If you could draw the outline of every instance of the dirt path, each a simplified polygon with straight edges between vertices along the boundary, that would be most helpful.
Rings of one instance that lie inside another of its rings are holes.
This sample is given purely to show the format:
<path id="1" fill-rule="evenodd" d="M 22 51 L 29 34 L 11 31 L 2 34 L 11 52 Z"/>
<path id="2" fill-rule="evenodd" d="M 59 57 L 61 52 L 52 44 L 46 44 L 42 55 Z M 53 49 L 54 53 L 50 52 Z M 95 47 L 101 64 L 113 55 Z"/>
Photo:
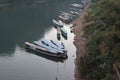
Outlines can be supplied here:
<path id="1" fill-rule="evenodd" d="M 84 56 L 85 52 L 85 42 L 84 44 L 85 38 L 83 36 L 84 32 L 83 31 L 84 24 L 83 23 L 84 16 L 88 14 L 86 12 L 89 6 L 90 5 L 87 5 L 81 14 L 80 17 L 79 17 L 71 23 L 76 26 L 73 28 L 73 33 L 75 34 L 74 41 L 75 42 L 73 42 L 77 49 L 76 53 L 75 66 L 76 64 L 75 71 L 75 80 L 85 80 L 81 78 L 78 68 L 78 61 L 80 61 L 80 58 Z"/>

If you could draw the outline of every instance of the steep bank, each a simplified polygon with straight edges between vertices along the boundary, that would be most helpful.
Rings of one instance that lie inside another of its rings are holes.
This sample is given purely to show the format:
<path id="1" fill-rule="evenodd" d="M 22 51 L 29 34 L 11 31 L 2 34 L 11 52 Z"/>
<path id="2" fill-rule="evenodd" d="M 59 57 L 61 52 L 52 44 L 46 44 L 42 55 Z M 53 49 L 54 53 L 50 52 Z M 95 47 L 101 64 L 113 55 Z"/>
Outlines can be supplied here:
<path id="1" fill-rule="evenodd" d="M 73 42 L 77 49 L 76 53 L 75 66 L 76 64 L 75 71 L 75 80 L 83 80 L 80 75 L 78 68 L 79 70 L 79 68 L 77 64 L 79 63 L 80 58 L 84 56 L 85 52 L 85 42 L 84 44 L 85 38 L 83 36 L 84 32 L 83 31 L 84 23 L 83 25 L 83 20 L 86 14 L 87 16 L 87 13 L 86 12 L 89 7 L 89 6 L 88 4 L 78 18 L 73 21 L 72 24 L 75 25 L 73 29 L 73 33 L 75 34 L 74 41 L 75 42 Z"/>
<path id="2" fill-rule="evenodd" d="M 86 14 L 86 7 L 85 9 L 79 18 L 75 21 L 73 22 L 76 26 L 74 28 L 74 32 L 76 36 L 75 35 L 75 40 L 74 44 L 76 45 L 77 49 L 77 54 L 76 52 L 77 57 L 75 61 L 76 67 L 75 71 L 76 73 L 75 78 L 76 76 L 76 80 L 82 80 L 83 77 L 86 80 L 120 80 L 120 34 L 120 26 L 119 28 L 120 22 L 120 14 L 119 15 L 120 9 L 120 1 L 116 0 L 117 1 L 111 0 L 104 0 L 96 1 L 94 0 L 92 3 Z M 91 23 L 92 21 L 92 24 L 86 25 L 85 24 Z M 83 37 L 84 34 L 85 40 Z"/>

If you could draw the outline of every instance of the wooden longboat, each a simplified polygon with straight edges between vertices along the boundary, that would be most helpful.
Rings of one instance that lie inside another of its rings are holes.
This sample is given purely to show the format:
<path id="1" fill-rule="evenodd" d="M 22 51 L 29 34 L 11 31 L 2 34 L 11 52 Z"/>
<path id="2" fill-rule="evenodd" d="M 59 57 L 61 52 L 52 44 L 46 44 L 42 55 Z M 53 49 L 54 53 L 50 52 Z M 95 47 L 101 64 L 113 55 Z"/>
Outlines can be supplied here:
<path id="1" fill-rule="evenodd" d="M 58 58 L 67 58 L 67 53 L 60 53 L 56 51 L 50 50 L 39 46 L 28 42 L 25 42 L 25 48 L 28 49 L 29 49 L 36 52 L 44 54 L 50 56 Z"/>

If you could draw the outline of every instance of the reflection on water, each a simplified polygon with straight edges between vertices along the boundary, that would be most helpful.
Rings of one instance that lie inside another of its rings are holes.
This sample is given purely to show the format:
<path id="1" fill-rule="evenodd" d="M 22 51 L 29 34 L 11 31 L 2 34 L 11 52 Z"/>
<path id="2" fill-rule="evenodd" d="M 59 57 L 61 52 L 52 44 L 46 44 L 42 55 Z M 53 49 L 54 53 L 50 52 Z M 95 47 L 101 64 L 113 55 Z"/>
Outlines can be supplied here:
<path id="1" fill-rule="evenodd" d="M 24 50 L 24 42 L 26 41 L 31 42 L 35 40 L 38 40 L 44 37 L 45 38 L 51 40 L 57 40 L 57 32 L 52 25 L 52 19 L 57 19 L 60 10 L 66 11 L 69 9 L 67 9 L 70 3 L 77 1 L 75 0 L 0 0 L 0 37 L 1 35 L 0 44 L 0 79 L 3 80 L 57 80 L 55 79 L 62 80 L 73 80 L 74 78 L 74 59 L 73 55 L 75 55 L 75 50 L 76 52 L 74 45 L 72 44 L 74 35 L 70 33 L 69 27 L 65 26 L 66 31 L 67 29 L 68 35 L 68 40 L 64 39 L 61 35 L 61 40 L 65 45 L 65 46 L 68 51 L 68 59 L 64 60 L 57 60 L 53 58 L 41 54 L 37 54 L 33 52 L 28 52 Z M 40 2 L 38 1 L 48 1 L 46 2 Z"/>
<path id="2" fill-rule="evenodd" d="M 35 52 L 31 50 L 27 50 L 26 48 L 26 51 L 32 54 L 34 54 L 43 58 L 53 61 L 58 62 L 62 62 L 63 63 L 65 59 L 61 58 L 57 58 L 53 57 L 40 53 Z"/>

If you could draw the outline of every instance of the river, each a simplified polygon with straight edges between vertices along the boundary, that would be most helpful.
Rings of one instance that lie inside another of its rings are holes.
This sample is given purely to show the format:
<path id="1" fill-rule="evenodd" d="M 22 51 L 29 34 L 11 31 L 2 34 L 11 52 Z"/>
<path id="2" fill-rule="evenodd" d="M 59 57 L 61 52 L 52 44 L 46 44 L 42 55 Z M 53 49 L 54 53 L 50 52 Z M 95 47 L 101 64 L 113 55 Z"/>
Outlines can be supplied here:
<path id="1" fill-rule="evenodd" d="M 71 3 L 75 2 L 79 2 L 79 0 L 41 0 L 43 1 L 35 0 L 1 0 L 0 3 L 0 37 L 1 35 L 0 42 L 0 80 L 74 80 L 74 67 L 75 69 L 74 61 L 76 52 L 76 48 L 73 44 L 74 33 L 70 33 L 70 29 L 66 24 L 65 27 L 66 31 L 67 29 L 68 35 L 68 39 L 66 40 L 62 37 L 60 41 L 64 43 L 67 50 L 68 58 L 65 60 L 57 60 L 47 56 L 42 55 L 38 55 L 33 52 L 27 52 L 24 48 L 24 42 L 26 41 L 30 42 L 44 38 L 51 40 L 57 40 L 56 33 L 57 33 L 56 29 L 52 26 L 52 19 L 58 19 L 58 15 L 60 14 L 60 10 L 67 11 L 69 10 L 70 4 Z"/>

